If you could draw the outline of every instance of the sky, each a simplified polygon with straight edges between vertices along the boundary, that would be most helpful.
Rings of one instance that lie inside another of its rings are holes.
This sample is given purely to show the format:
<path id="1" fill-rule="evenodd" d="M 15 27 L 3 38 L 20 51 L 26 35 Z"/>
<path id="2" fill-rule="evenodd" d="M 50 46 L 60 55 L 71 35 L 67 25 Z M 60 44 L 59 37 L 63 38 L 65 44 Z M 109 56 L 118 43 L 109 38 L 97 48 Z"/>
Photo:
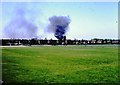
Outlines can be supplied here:
<path id="1" fill-rule="evenodd" d="M 0 22 L 0 31 L 2 32 L 0 35 L 1 38 L 8 38 L 4 32 L 5 27 L 15 19 L 16 14 L 16 10 L 20 8 L 25 10 L 25 16 L 26 20 L 33 22 L 34 24 L 37 28 L 37 37 L 39 38 L 43 38 L 44 40 L 45 36 L 47 39 L 57 39 L 54 37 L 54 33 L 51 33 L 47 31 L 47 27 L 49 23 L 49 18 L 53 16 L 69 16 L 71 21 L 69 25 L 69 29 L 67 30 L 66 35 L 67 39 L 86 39 L 101 38 L 106 39 L 104 38 L 111 39 L 117 39 L 118 37 L 118 3 L 116 2 L 25 2 L 3 2 L 5 3 L 0 3 L 0 10 L 2 10 L 2 18 Z M 16 30 L 8 28 L 6 28 L 13 32 Z M 16 24 L 18 22 L 17 20 Z"/>
<path id="2" fill-rule="evenodd" d="M 3 2 L 119 2 L 119 0 L 0 0 Z"/>

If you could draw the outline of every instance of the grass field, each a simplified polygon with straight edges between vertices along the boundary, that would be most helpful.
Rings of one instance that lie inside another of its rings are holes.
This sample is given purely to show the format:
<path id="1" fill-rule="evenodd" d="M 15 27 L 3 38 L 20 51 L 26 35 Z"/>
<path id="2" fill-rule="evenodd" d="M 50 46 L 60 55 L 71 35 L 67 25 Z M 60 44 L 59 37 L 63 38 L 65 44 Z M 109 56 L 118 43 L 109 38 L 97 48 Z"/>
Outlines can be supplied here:
<path id="1" fill-rule="evenodd" d="M 2 60 L 3 70 L 2 68 L 3 74 L 3 79 L 4 83 L 14 83 L 12 82 L 21 83 L 117 83 L 119 82 L 118 77 L 118 48 L 113 46 L 85 46 L 40 46 L 36 47 L 30 46 L 32 47 L 6 47 L 2 48 Z"/>

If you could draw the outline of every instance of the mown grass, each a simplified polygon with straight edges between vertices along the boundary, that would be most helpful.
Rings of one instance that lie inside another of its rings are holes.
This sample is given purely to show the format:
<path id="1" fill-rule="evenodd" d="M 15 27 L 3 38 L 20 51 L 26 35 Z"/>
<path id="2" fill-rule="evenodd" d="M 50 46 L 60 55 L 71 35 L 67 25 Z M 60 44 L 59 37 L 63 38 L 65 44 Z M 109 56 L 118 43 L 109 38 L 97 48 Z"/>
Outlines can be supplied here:
<path id="1" fill-rule="evenodd" d="M 39 46 L 37 47 L 16 47 L 6 48 L 2 48 L 2 60 L 3 70 L 2 68 L 3 74 L 3 81 L 6 83 L 14 83 L 12 82 L 21 83 L 117 83 L 119 82 L 118 75 L 118 48 L 116 47 L 112 47 L 92 46 L 94 47 L 88 46 L 43 46 Z"/>

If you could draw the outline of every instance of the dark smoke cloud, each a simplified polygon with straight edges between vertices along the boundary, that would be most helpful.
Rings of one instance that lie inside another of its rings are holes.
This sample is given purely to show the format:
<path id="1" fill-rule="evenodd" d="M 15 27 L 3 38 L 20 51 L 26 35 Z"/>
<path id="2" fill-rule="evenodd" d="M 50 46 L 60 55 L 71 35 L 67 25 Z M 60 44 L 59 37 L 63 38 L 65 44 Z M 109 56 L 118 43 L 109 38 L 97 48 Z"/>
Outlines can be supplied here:
<path id="1" fill-rule="evenodd" d="M 55 37 L 58 39 L 62 39 L 65 34 L 67 31 L 69 27 L 69 24 L 71 20 L 70 20 L 69 16 L 53 16 L 49 18 L 50 23 L 48 27 L 48 30 L 53 32 Z"/>
<path id="2" fill-rule="evenodd" d="M 15 12 L 15 14 L 16 12 L 15 17 L 13 17 L 10 21 L 5 27 L 3 31 L 4 32 L 4 36 L 8 38 L 15 38 L 13 39 L 18 38 L 32 38 L 37 37 L 37 27 L 32 20 L 26 18 L 26 14 L 27 10 L 24 8 L 22 7 L 18 8 L 20 7 L 16 8 Z"/>

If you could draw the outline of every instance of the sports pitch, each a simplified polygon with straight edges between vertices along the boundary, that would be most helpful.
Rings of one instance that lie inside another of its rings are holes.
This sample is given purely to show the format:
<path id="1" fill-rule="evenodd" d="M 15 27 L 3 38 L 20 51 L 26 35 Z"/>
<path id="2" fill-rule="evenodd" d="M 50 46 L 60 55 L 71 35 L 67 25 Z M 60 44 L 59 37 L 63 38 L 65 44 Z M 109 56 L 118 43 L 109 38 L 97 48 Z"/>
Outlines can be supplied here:
<path id="1" fill-rule="evenodd" d="M 117 83 L 119 82 L 118 75 L 118 50 L 117 46 L 111 46 L 107 45 L 109 46 L 40 46 L 20 47 L 3 47 L 2 50 L 2 67 L 3 82 L 6 83 Z"/>

